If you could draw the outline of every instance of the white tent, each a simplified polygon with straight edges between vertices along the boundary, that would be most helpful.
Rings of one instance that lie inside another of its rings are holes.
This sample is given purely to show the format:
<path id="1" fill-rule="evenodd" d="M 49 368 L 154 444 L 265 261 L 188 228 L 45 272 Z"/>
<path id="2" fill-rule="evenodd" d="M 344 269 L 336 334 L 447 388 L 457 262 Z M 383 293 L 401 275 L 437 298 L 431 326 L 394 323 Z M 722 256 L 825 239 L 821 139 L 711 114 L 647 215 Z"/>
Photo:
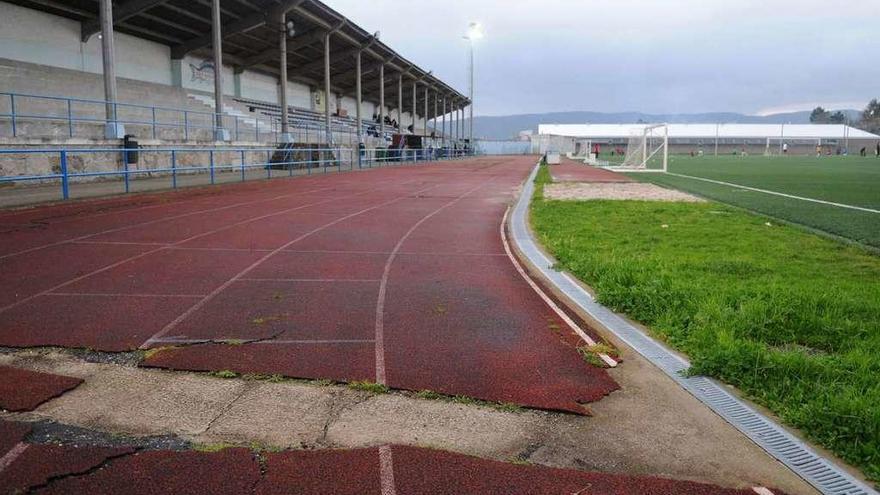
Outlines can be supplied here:
<path id="1" fill-rule="evenodd" d="M 774 139 L 880 139 L 880 136 L 845 125 L 795 124 L 669 124 L 669 138 L 712 139 Z M 642 134 L 647 124 L 541 124 L 538 130 L 538 135 L 549 135 L 584 138 L 626 139 L 634 135 Z"/>

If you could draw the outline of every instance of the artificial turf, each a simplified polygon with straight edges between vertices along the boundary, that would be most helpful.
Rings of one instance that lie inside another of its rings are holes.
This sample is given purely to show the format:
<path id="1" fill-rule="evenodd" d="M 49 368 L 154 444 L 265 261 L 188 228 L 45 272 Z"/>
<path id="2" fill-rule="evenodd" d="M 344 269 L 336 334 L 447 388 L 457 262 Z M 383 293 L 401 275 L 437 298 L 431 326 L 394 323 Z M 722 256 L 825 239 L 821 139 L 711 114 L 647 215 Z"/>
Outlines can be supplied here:
<path id="1" fill-rule="evenodd" d="M 880 159 L 873 157 L 813 157 L 805 156 L 773 157 L 698 157 L 672 156 L 668 168 L 672 173 L 704 178 L 820 200 L 880 210 Z M 855 210 L 779 196 L 667 174 L 630 174 L 637 179 L 691 192 L 709 198 L 849 239 L 880 249 L 880 213 Z"/>
<path id="2" fill-rule="evenodd" d="M 717 203 L 677 203 L 634 201 L 547 201 L 542 198 L 542 184 L 550 180 L 545 166 L 538 177 L 539 186 L 531 208 L 532 223 L 541 241 L 559 261 L 559 265 L 593 287 L 600 302 L 647 325 L 655 335 L 691 356 L 694 372 L 716 377 L 738 388 L 819 443 L 861 468 L 872 480 L 880 480 L 880 258 L 860 248 L 844 244 Z"/>

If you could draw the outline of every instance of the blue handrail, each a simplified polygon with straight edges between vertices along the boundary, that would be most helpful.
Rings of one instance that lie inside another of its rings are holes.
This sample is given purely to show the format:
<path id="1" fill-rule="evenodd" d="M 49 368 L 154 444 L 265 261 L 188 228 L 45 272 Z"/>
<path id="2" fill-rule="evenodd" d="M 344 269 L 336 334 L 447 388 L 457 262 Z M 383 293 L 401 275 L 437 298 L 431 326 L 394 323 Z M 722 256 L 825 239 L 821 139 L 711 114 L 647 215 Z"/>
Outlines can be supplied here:
<path id="1" fill-rule="evenodd" d="M 68 137 L 74 137 L 77 124 L 119 123 L 123 125 L 144 126 L 150 129 L 150 137 L 156 140 L 161 129 L 176 129 L 182 132 L 184 141 L 190 139 L 192 130 L 214 130 L 218 113 L 154 105 L 146 105 L 134 103 L 112 102 L 94 99 L 7 92 L 0 92 L 0 98 L 9 98 L 8 112 L 0 112 L 0 119 L 11 119 L 12 137 L 18 137 L 22 130 L 20 124 L 22 119 L 66 123 Z M 268 123 L 256 117 L 244 117 L 222 113 L 218 115 L 226 127 L 233 131 L 235 141 L 252 135 L 255 141 L 276 142 L 280 134 L 280 115 L 261 112 L 272 120 Z M 316 117 L 308 115 L 291 115 L 290 126 L 293 131 L 309 133 L 314 130 L 316 140 L 321 141 L 328 127 Z M 367 135 L 375 134 L 377 124 L 367 120 L 350 124 L 340 123 L 341 118 L 335 118 L 328 129 L 331 133 L 348 134 L 348 141 L 351 145 L 358 126 Z M 21 101 L 31 99 L 65 103 L 65 114 L 22 112 Z M 103 106 L 112 105 L 113 115 L 110 119 L 92 116 L 76 116 L 75 105 Z M 125 110 L 134 110 L 142 113 L 125 116 Z M 174 113 L 173 117 L 169 118 L 166 113 Z"/>
<path id="2" fill-rule="evenodd" d="M 456 159 L 472 155 L 469 150 L 450 148 L 404 149 L 358 149 L 334 147 L 277 148 L 273 147 L 206 147 L 202 148 L 182 147 L 164 148 L 143 148 L 136 150 L 140 154 L 168 155 L 167 166 L 142 169 L 131 169 L 128 165 L 129 154 L 135 150 L 120 148 L 5 149 L 0 149 L 0 155 L 58 155 L 58 172 L 39 175 L 0 176 L 0 183 L 38 181 L 60 181 L 61 197 L 66 200 L 70 198 L 70 187 L 77 179 L 102 177 L 122 179 L 125 193 L 131 192 L 131 181 L 143 176 L 170 175 L 170 189 L 177 189 L 179 174 L 208 173 L 210 184 L 216 184 L 216 174 L 225 171 L 240 171 L 241 182 L 247 181 L 246 171 L 250 169 L 265 169 L 267 178 L 273 178 L 272 170 L 283 169 L 287 176 L 293 176 L 293 169 L 305 169 L 307 174 L 311 174 L 313 169 L 342 171 L 344 163 L 352 170 L 356 168 L 370 168 L 395 163 L 421 163 L 447 159 Z M 122 169 L 98 171 L 70 171 L 70 156 L 109 153 L 121 155 Z M 181 167 L 179 161 L 181 153 L 192 153 L 207 154 L 207 164 L 201 163 Z M 238 156 L 227 163 L 217 163 L 218 152 Z M 280 153 L 280 158 L 276 160 L 276 153 Z M 249 152 L 252 162 L 248 163 Z M 0 197 L 4 191 L 0 188 Z"/>

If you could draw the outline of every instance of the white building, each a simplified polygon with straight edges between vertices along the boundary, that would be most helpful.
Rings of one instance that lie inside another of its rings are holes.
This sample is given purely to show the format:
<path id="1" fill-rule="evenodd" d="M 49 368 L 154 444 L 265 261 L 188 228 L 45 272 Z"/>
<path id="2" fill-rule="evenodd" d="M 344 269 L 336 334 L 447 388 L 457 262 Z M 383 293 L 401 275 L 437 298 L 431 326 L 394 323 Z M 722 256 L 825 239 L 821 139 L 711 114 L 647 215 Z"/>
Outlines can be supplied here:
<path id="1" fill-rule="evenodd" d="M 824 153 L 836 153 L 841 152 L 858 153 L 862 147 L 873 149 L 880 140 L 880 136 L 846 125 L 794 124 L 669 124 L 670 152 L 677 153 L 699 152 L 726 154 L 744 151 L 751 153 L 774 153 L 786 143 L 792 153 L 815 153 L 817 146 L 821 146 Z M 585 140 L 605 146 L 625 147 L 631 137 L 642 135 L 646 124 L 541 124 L 538 129 L 539 141 L 554 142 L 552 146 L 566 152 L 570 146 L 574 152 L 575 140 Z"/>

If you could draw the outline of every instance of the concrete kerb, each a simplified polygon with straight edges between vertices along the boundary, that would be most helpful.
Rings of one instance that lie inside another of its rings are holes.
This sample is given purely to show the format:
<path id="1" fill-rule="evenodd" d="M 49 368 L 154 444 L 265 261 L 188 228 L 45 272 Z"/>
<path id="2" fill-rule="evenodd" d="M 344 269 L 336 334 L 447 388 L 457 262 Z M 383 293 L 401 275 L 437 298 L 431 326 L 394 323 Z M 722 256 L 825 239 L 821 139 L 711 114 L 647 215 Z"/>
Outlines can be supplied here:
<path id="1" fill-rule="evenodd" d="M 556 263 L 538 244 L 531 232 L 528 219 L 529 206 L 534 192 L 534 181 L 539 169 L 537 164 L 521 189 L 520 195 L 509 217 L 510 238 L 519 258 L 527 265 L 527 270 L 537 276 L 568 306 L 573 309 L 601 333 L 610 337 L 612 341 L 625 344 L 661 370 L 680 386 L 764 450 L 822 493 L 835 494 L 879 494 L 864 482 L 832 460 L 824 456 L 769 417 L 731 393 L 717 381 L 701 376 L 686 376 L 685 372 L 690 366 L 689 360 L 653 338 L 624 317 L 597 303 L 592 295 L 569 274 L 555 269 Z"/>

